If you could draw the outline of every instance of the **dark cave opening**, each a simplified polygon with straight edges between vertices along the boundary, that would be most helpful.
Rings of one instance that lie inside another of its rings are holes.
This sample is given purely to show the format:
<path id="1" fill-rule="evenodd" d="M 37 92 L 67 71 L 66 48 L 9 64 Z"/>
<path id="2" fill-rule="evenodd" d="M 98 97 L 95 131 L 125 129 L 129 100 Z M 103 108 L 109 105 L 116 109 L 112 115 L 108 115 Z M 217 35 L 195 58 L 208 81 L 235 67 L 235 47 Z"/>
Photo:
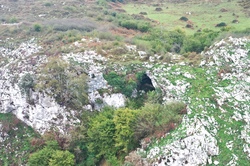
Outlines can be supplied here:
<path id="1" fill-rule="evenodd" d="M 146 73 L 142 75 L 141 81 L 140 81 L 138 86 L 138 90 L 142 90 L 146 92 L 155 90 L 155 87 L 153 85 L 151 80 Z"/>

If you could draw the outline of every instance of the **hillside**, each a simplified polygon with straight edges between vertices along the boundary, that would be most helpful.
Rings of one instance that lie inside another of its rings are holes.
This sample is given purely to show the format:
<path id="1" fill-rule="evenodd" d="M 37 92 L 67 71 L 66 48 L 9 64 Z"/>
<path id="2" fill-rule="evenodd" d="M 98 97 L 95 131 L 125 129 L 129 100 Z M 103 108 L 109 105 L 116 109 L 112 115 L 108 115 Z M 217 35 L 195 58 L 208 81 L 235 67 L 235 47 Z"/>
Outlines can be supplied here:
<path id="1" fill-rule="evenodd" d="M 50 2 L 41 0 L 35 1 L 18 0 L 0 1 L 0 145 L 0 165 L 54 165 L 66 166 L 81 165 L 92 166 L 96 165 L 127 166 L 169 165 L 174 166 L 187 165 L 234 165 L 247 166 L 250 162 L 250 111 L 250 71 L 249 4 L 247 0 L 211 1 L 182 0 L 178 1 L 115 1 L 97 0 L 76 1 L 72 0 Z M 216 24 L 223 25 L 216 28 Z"/>

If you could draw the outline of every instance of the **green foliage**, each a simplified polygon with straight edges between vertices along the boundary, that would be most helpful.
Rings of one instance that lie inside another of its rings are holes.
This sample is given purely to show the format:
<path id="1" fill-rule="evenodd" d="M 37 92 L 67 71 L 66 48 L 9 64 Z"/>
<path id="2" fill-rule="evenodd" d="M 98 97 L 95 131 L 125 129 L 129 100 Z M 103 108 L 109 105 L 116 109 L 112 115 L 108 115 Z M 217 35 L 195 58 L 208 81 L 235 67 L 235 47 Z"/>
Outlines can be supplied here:
<path id="1" fill-rule="evenodd" d="M 137 97 L 133 98 L 128 98 L 126 101 L 126 107 L 130 108 L 131 109 L 138 109 L 142 107 L 143 105 L 144 107 L 144 104 L 146 96 L 145 94 L 139 94 Z"/>
<path id="2" fill-rule="evenodd" d="M 73 166 L 75 163 L 73 154 L 66 150 L 67 151 L 58 150 L 59 148 L 57 141 L 50 141 L 46 142 L 47 145 L 42 149 L 37 151 L 30 155 L 28 162 L 28 165 L 31 166 L 69 166 Z"/>
<path id="3" fill-rule="evenodd" d="M 104 75 L 104 78 L 108 81 L 109 85 L 110 85 L 114 88 L 114 92 L 120 92 L 127 96 L 128 97 L 130 97 L 131 96 L 134 89 L 136 89 L 137 85 L 137 84 L 136 80 L 129 79 L 127 80 L 125 79 L 125 75 L 119 75 L 112 71 L 113 72 L 107 73 L 109 74 Z"/>
<path id="4" fill-rule="evenodd" d="M 42 28 L 40 24 L 34 24 L 33 27 L 36 32 L 40 32 Z"/>
<path id="5" fill-rule="evenodd" d="M 183 53 L 186 52 L 194 52 L 198 53 L 202 52 L 205 48 L 210 46 L 212 44 L 216 37 L 218 37 L 219 33 L 214 31 L 205 29 L 201 32 L 198 32 L 196 33 L 192 36 L 190 36 L 184 40 L 182 51 Z"/>
<path id="6" fill-rule="evenodd" d="M 59 149 L 59 146 L 57 141 L 53 140 L 50 140 L 46 142 L 46 147 L 52 149 Z"/>
<path id="7" fill-rule="evenodd" d="M 51 148 L 46 147 L 41 150 L 32 154 L 29 159 L 28 161 L 28 165 L 31 166 L 48 166 L 49 164 L 49 160 L 54 152 L 55 151 Z"/>
<path id="8" fill-rule="evenodd" d="M 21 79 L 18 85 L 19 85 L 20 90 L 21 88 L 21 93 L 26 95 L 26 96 L 29 101 L 30 97 L 30 94 L 31 96 L 30 92 L 34 87 L 35 85 L 33 77 L 30 73 L 28 73 L 24 75 Z"/>
<path id="9" fill-rule="evenodd" d="M 115 155 L 116 153 L 115 142 L 114 138 L 115 132 L 115 125 L 113 119 L 114 114 L 114 110 L 110 109 L 108 109 L 103 111 L 103 112 L 98 114 L 90 120 L 89 127 L 87 132 L 88 140 L 88 147 L 87 145 L 88 151 L 92 154 L 94 154 L 97 159 L 99 159 L 108 155 Z"/>
<path id="10" fill-rule="evenodd" d="M 147 136 L 151 135 L 157 131 L 166 132 L 171 129 L 173 129 L 168 126 L 170 123 L 179 123 L 181 118 L 180 111 L 185 108 L 184 104 L 180 102 L 173 102 L 175 103 L 170 103 L 164 106 L 164 105 L 157 104 L 153 103 L 146 103 L 144 107 L 141 108 L 136 118 L 136 122 L 134 126 L 135 138 L 137 140 L 139 140 Z"/>
<path id="11" fill-rule="evenodd" d="M 173 31 L 168 31 L 160 29 L 155 29 L 157 28 L 150 30 L 150 34 L 142 38 L 143 40 L 150 41 L 152 46 L 152 51 L 156 53 L 166 52 L 170 52 L 170 51 L 179 53 L 180 52 L 180 48 L 183 44 L 184 40 L 186 37 L 185 33 L 181 30 L 177 29 Z"/>
<path id="12" fill-rule="evenodd" d="M 0 121 L 1 127 L 0 131 L 2 135 L 2 138 L 6 138 L 2 140 L 1 139 L 1 144 L 2 148 L 0 148 L 0 165 L 24 165 L 27 163 L 29 156 L 30 152 L 34 151 L 34 147 L 31 144 L 30 139 L 39 137 L 39 134 L 35 132 L 32 128 L 28 126 L 21 121 L 14 115 L 11 113 L 3 113 L 5 114 L 0 113 Z M 4 133 L 8 134 L 7 138 Z"/>
<path id="13" fill-rule="evenodd" d="M 127 109 L 129 108 L 124 108 L 126 109 L 120 109 L 115 111 L 114 119 L 113 119 L 115 126 L 115 145 L 119 150 L 119 152 L 127 153 L 135 147 L 134 136 L 133 127 L 135 120 L 137 112 L 138 111 Z"/>
<path id="14" fill-rule="evenodd" d="M 121 21 L 120 21 L 119 25 L 125 28 L 129 29 L 138 30 L 142 32 L 147 32 L 151 27 L 151 25 L 147 22 L 142 21 L 128 20 L 123 20 Z"/>
<path id="15" fill-rule="evenodd" d="M 120 75 L 119 75 L 112 71 L 113 72 L 111 72 L 106 75 L 104 75 L 104 78 L 108 81 L 109 85 L 113 86 L 115 88 L 114 90 L 119 92 L 120 91 L 122 90 L 125 83 L 124 77 L 123 79 Z"/>
<path id="16" fill-rule="evenodd" d="M 156 90 L 147 92 L 147 100 L 145 102 L 154 104 L 155 103 L 162 104 L 162 101 L 163 97 L 161 89 L 157 88 Z"/>
<path id="17" fill-rule="evenodd" d="M 118 154 L 126 154 L 137 146 L 137 142 L 135 142 L 134 135 L 134 131 L 133 127 L 136 119 L 137 111 L 126 108 L 122 109 L 114 110 L 110 108 L 105 108 L 105 110 L 97 114 L 97 115 L 90 119 L 89 127 L 87 131 L 87 144 L 88 152 L 89 156 L 86 161 L 91 165 L 96 162 L 103 158 L 105 158 L 110 163 L 120 163 L 115 156 Z M 95 161 L 93 158 L 94 155 Z"/>
<path id="18" fill-rule="evenodd" d="M 11 19 L 10 17 L 9 23 L 18 23 L 18 21 L 16 17 L 12 17 Z"/>
<path id="19" fill-rule="evenodd" d="M 137 28 L 137 22 L 133 20 L 123 20 L 125 21 L 121 21 L 120 26 L 121 26 L 128 29 L 132 29 L 136 30 Z"/>
<path id="20" fill-rule="evenodd" d="M 107 160 L 107 164 L 110 166 L 119 166 L 123 165 L 121 160 L 120 160 L 115 156 L 109 156 Z"/>
<path id="21" fill-rule="evenodd" d="M 185 53 L 190 52 L 194 52 L 198 53 L 202 52 L 205 48 L 210 46 L 219 35 L 220 32 L 206 29 L 201 32 L 197 32 L 192 35 L 188 36 L 182 30 L 178 29 L 171 31 L 160 29 L 155 28 L 151 30 L 149 34 L 144 36 L 139 39 L 142 40 L 147 41 L 150 43 L 151 49 L 154 53 L 157 53 L 161 54 L 167 52 Z"/>
<path id="22" fill-rule="evenodd" d="M 215 26 L 218 27 L 223 27 L 227 26 L 226 23 L 222 22 L 220 23 L 219 23 Z"/>
<path id="23" fill-rule="evenodd" d="M 51 156 L 51 159 L 49 159 L 49 166 L 74 166 L 75 164 L 74 159 L 74 155 L 72 154 L 68 151 L 67 150 L 65 151 L 56 150 Z"/>
<path id="24" fill-rule="evenodd" d="M 79 75 L 77 75 L 77 73 L 79 69 L 74 68 L 73 63 L 69 68 L 69 65 L 65 62 L 57 57 L 54 57 L 49 59 L 49 61 L 46 65 L 42 70 L 43 76 L 42 74 L 39 78 L 39 82 L 36 87 L 38 89 L 46 91 L 49 94 L 55 97 L 55 98 L 58 103 L 74 109 L 82 109 L 82 106 L 88 101 L 87 97 L 86 86 L 86 76 L 84 73 Z"/>
<path id="25" fill-rule="evenodd" d="M 45 2 L 44 6 L 49 7 L 51 7 L 53 4 L 50 2 Z"/>

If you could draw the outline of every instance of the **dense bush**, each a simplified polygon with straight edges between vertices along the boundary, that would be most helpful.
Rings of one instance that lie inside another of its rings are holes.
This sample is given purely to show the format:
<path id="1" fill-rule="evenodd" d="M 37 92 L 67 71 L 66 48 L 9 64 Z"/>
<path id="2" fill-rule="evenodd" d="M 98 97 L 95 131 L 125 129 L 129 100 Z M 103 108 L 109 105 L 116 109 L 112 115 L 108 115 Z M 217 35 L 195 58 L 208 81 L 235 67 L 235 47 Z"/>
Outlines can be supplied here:
<path id="1" fill-rule="evenodd" d="M 149 34 L 144 36 L 139 39 L 142 40 L 149 42 L 151 47 L 151 50 L 155 53 L 161 54 L 167 52 L 175 52 L 180 53 L 194 52 L 198 53 L 202 52 L 205 48 L 205 47 L 209 47 L 218 36 L 220 32 L 216 31 L 208 30 L 206 29 L 201 32 L 198 32 L 192 35 L 187 36 L 183 31 L 178 29 L 173 31 L 169 31 L 160 29 L 152 29 Z"/>
<path id="2" fill-rule="evenodd" d="M 87 131 L 87 142 L 89 154 L 88 161 L 92 161 L 92 164 L 96 163 L 103 158 L 112 162 L 117 162 L 117 156 L 124 154 L 128 154 L 132 150 L 138 146 L 140 139 L 144 138 L 155 133 L 160 132 L 165 133 L 174 128 L 174 124 L 180 122 L 181 118 L 181 112 L 185 107 L 184 103 L 176 102 L 175 103 L 171 103 L 164 106 L 159 104 L 149 103 L 145 105 L 145 106 L 138 110 L 128 109 L 130 108 L 124 108 L 116 110 L 106 108 L 104 111 L 99 113 L 90 120 L 89 127 Z M 95 159 L 94 161 L 93 156 Z"/>
<path id="3" fill-rule="evenodd" d="M 83 105 L 87 103 L 88 99 L 87 97 L 86 84 L 86 74 L 83 73 L 83 71 L 76 71 L 72 72 L 71 70 L 81 70 L 78 68 L 79 69 L 74 69 L 73 64 L 70 69 L 69 65 L 58 57 L 53 57 L 51 58 L 50 58 L 48 63 L 43 67 L 42 71 L 43 75 L 40 75 L 38 79 L 39 82 L 36 86 L 37 89 L 42 90 L 49 94 L 53 96 L 59 104 L 75 109 L 79 110 L 82 109 Z M 78 72 L 83 74 L 77 74 Z"/>
<path id="4" fill-rule="evenodd" d="M 222 22 L 220 23 L 219 23 L 215 26 L 218 27 L 223 27 L 227 26 L 226 23 Z"/>
<path id="5" fill-rule="evenodd" d="M 214 31 L 205 29 L 201 32 L 198 32 L 194 34 L 195 35 L 189 37 L 185 39 L 183 45 L 182 50 L 183 54 L 185 52 L 194 52 L 199 53 L 203 51 L 205 47 L 209 47 L 214 41 L 217 36 L 218 38 L 219 32 Z"/>
<path id="6" fill-rule="evenodd" d="M 151 27 L 151 25 L 147 22 L 139 22 L 137 25 L 137 29 L 142 32 L 147 32 Z"/>
<path id="7" fill-rule="evenodd" d="M 120 109 L 115 111 L 114 119 L 113 119 L 115 126 L 115 145 L 118 149 L 120 154 L 122 152 L 127 154 L 130 151 L 135 147 L 136 143 L 134 139 L 134 134 L 133 127 L 135 122 L 136 114 L 137 116 L 137 111 L 126 108 L 127 109 Z"/>
<path id="8" fill-rule="evenodd" d="M 66 151 L 59 150 L 57 145 L 54 146 L 54 142 L 53 141 L 49 143 L 48 144 L 48 145 L 43 148 L 44 149 L 39 150 L 31 155 L 28 161 L 28 165 L 31 166 L 67 166 L 71 166 L 75 165 L 74 156 L 73 154 L 66 150 Z M 53 143 L 53 146 L 50 145 L 50 143 Z"/>
<path id="9" fill-rule="evenodd" d="M 74 159 L 74 155 L 70 153 L 70 152 L 66 150 L 66 151 L 57 150 L 51 155 L 51 159 L 49 161 L 49 166 L 74 166 L 75 164 Z"/>
<path id="10" fill-rule="evenodd" d="M 91 119 L 89 127 L 87 133 L 88 139 L 87 141 L 89 154 L 92 154 L 98 160 L 92 162 L 96 162 L 101 159 L 104 158 L 115 163 L 117 155 L 126 154 L 137 146 L 136 141 L 135 143 L 133 128 L 137 111 L 128 109 L 121 109 L 115 110 L 106 108 L 105 110 L 97 115 Z"/>
<path id="11" fill-rule="evenodd" d="M 181 47 L 185 38 L 186 37 L 184 32 L 178 29 L 173 31 L 163 31 L 159 29 L 154 29 L 156 30 L 152 30 L 150 34 L 146 39 L 152 42 L 152 49 L 155 53 L 164 52 L 169 52 L 171 51 L 179 53 L 181 49 L 177 49 L 176 50 L 175 45 L 179 45 Z"/>
<path id="12" fill-rule="evenodd" d="M 42 28 L 40 24 L 34 24 L 34 26 L 33 27 L 36 32 L 40 32 Z"/>
<path id="13" fill-rule="evenodd" d="M 88 140 L 88 145 L 87 147 L 89 152 L 94 155 L 98 162 L 102 157 L 106 158 L 110 155 L 116 155 L 117 148 L 115 148 L 115 138 L 114 140 L 115 133 L 115 124 L 113 120 L 114 114 L 114 110 L 110 109 L 107 109 L 97 115 L 90 120 L 89 127 L 87 132 Z"/>
<path id="14" fill-rule="evenodd" d="M 119 25 L 125 28 L 129 29 L 138 30 L 142 32 L 147 32 L 151 27 L 151 25 L 147 22 L 142 21 L 130 20 L 123 20 L 121 21 L 120 21 Z"/>
<path id="15" fill-rule="evenodd" d="M 125 75 L 120 75 L 115 73 L 115 72 L 111 72 L 109 73 L 105 75 L 104 74 L 104 78 L 108 81 L 109 85 L 111 85 L 114 89 L 115 92 L 120 92 L 127 96 L 128 97 L 130 97 L 131 96 L 134 89 L 136 89 L 137 85 L 137 84 L 136 80 L 131 80 L 133 79 L 127 80 L 125 79 Z"/>
<path id="16" fill-rule="evenodd" d="M 30 100 L 31 94 L 31 92 L 35 85 L 33 76 L 29 73 L 28 73 L 23 76 L 22 77 L 18 85 L 19 85 L 20 90 L 21 88 L 21 93 L 26 95 L 26 99 L 29 100 Z"/>
<path id="17" fill-rule="evenodd" d="M 125 21 L 121 21 L 120 26 L 121 26 L 128 29 L 132 29 L 136 30 L 137 28 L 137 22 L 133 20 L 123 20 Z"/>
<path id="18" fill-rule="evenodd" d="M 164 133 L 168 132 L 170 129 L 168 125 L 171 123 L 179 123 L 181 119 L 181 117 L 180 113 L 185 107 L 184 103 L 179 102 L 176 102 L 165 105 L 163 105 L 152 103 L 148 103 L 143 107 L 142 107 L 138 113 L 134 127 L 134 136 L 137 141 L 148 136 L 160 131 Z"/>

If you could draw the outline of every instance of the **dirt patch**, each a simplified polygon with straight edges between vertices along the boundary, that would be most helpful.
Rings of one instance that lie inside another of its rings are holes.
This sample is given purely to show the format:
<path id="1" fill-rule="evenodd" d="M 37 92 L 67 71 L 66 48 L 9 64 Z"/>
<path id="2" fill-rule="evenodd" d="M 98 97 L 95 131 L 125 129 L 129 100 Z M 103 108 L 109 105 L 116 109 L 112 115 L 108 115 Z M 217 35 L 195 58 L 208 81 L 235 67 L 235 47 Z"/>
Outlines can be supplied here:
<path id="1" fill-rule="evenodd" d="M 227 12 L 228 10 L 224 8 L 220 9 L 220 12 Z"/>
<path id="2" fill-rule="evenodd" d="M 123 9 L 122 8 L 122 4 L 117 2 L 116 3 L 112 2 L 111 2 L 107 5 L 109 5 L 109 7 L 119 12 L 127 12 Z"/>
<path id="3" fill-rule="evenodd" d="M 139 33 L 141 32 L 139 32 L 131 29 L 121 28 L 114 28 L 110 30 L 111 33 L 115 35 L 119 35 L 127 38 L 132 38 Z"/>

